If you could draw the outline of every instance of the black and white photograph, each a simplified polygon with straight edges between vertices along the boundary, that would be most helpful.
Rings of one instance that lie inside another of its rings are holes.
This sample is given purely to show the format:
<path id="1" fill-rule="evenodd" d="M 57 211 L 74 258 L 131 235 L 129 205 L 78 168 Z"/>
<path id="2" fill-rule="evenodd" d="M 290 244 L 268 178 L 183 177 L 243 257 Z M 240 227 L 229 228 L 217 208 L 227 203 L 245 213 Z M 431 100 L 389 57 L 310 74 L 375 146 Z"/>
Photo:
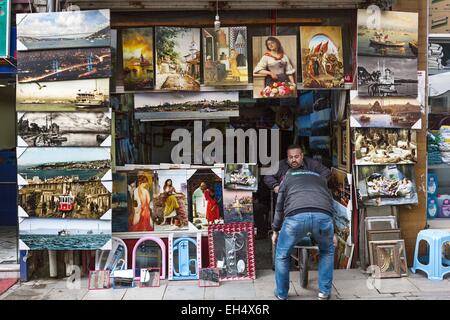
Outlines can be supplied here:
<path id="1" fill-rule="evenodd" d="M 18 145 L 22 146 L 19 142 L 21 139 L 28 147 L 73 147 L 77 146 L 84 147 L 89 147 L 102 146 L 111 135 L 111 116 L 107 113 L 62 112 L 29 112 L 18 114 L 18 122 L 17 126 L 18 138 Z"/>

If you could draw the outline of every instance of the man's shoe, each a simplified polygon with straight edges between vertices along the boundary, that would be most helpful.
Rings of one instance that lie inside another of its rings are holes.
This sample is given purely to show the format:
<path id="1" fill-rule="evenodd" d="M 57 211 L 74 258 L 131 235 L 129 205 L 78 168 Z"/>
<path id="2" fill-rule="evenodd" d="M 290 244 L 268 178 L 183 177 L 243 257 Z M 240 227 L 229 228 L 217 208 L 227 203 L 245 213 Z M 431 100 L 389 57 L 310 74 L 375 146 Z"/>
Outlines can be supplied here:
<path id="1" fill-rule="evenodd" d="M 325 294 L 320 292 L 318 294 L 318 299 L 321 300 L 328 300 L 330 299 L 330 295 L 329 294 Z"/>
<path id="2" fill-rule="evenodd" d="M 278 295 L 277 294 L 275 289 L 274 293 L 275 297 L 279 300 L 287 300 L 287 298 L 283 298 Z"/>

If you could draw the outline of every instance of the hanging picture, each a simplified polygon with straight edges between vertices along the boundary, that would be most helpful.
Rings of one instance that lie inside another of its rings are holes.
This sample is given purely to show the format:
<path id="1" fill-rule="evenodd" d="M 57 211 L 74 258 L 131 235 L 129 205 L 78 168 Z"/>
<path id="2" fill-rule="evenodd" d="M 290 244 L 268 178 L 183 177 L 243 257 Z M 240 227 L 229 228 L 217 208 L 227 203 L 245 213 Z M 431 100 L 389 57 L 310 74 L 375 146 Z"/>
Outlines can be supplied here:
<path id="1" fill-rule="evenodd" d="M 351 149 L 350 124 L 349 120 L 344 120 L 337 126 L 337 130 L 336 135 L 337 133 L 338 153 L 338 168 L 347 172 L 351 172 Z"/>
<path id="2" fill-rule="evenodd" d="M 131 28 L 122 30 L 122 45 L 124 82 L 124 86 L 126 91 L 148 90 L 153 88 L 154 77 L 153 54 L 153 28 Z"/>
<path id="3" fill-rule="evenodd" d="M 343 59 L 342 36 L 342 31 L 340 26 L 305 26 L 300 28 L 301 54 L 302 61 L 303 85 L 306 88 L 339 88 L 344 86 L 344 68 Z"/>
<path id="4" fill-rule="evenodd" d="M 17 14 L 16 20 L 17 26 L 17 47 L 18 51 L 72 48 L 101 47 L 108 47 L 111 45 L 110 24 L 110 10 L 88 10 L 86 11 L 72 11 Z"/>
<path id="5" fill-rule="evenodd" d="M 168 280 L 195 280 L 199 278 L 199 270 L 201 267 L 201 233 L 197 233 L 196 237 L 188 237 L 186 236 L 174 238 L 173 233 L 170 233 L 168 241 L 168 257 L 169 255 L 168 276 Z"/>
<path id="6" fill-rule="evenodd" d="M 258 168 L 256 164 L 226 164 L 225 169 L 225 174 L 224 187 L 227 189 L 237 190 L 258 191 Z"/>
<path id="7" fill-rule="evenodd" d="M 252 192 L 250 191 L 224 189 L 223 197 L 224 207 L 224 223 L 254 222 L 253 207 L 253 199 Z"/>
<path id="8" fill-rule="evenodd" d="M 356 128 L 354 131 L 355 155 L 357 165 L 390 164 L 411 164 L 417 162 L 417 136 L 415 130 L 401 129 L 363 128 Z"/>
<path id="9" fill-rule="evenodd" d="M 389 165 L 385 166 L 357 166 L 357 179 L 358 183 L 357 187 L 359 195 L 359 200 L 362 205 L 367 206 L 403 205 L 408 204 L 418 204 L 418 198 L 415 180 L 415 170 L 413 165 Z"/>
<path id="10" fill-rule="evenodd" d="M 76 80 L 102 78 L 107 78 L 111 76 L 111 48 L 81 48 L 79 49 L 62 49 L 46 51 L 19 51 L 17 55 L 18 66 L 17 64 L 18 83 L 32 83 L 47 82 L 65 80 Z"/>
<path id="11" fill-rule="evenodd" d="M 89 272 L 88 287 L 89 290 L 95 290 L 106 289 L 110 288 L 110 270 L 96 270 L 94 271 L 90 270 Z"/>
<path id="12" fill-rule="evenodd" d="M 152 210 L 151 205 L 153 198 L 153 171 L 139 171 L 136 173 L 128 173 L 128 183 L 128 232 L 137 232 L 154 231 L 154 222 L 152 218 Z"/>
<path id="13" fill-rule="evenodd" d="M 110 148 L 36 148 L 17 148 L 18 156 L 17 161 L 18 173 L 21 177 L 18 182 L 19 185 L 36 184 L 46 184 L 65 183 L 87 181 L 111 181 L 113 177 L 105 175 L 111 170 L 111 157 Z"/>
<path id="14" fill-rule="evenodd" d="M 174 169 L 170 170 L 157 170 L 154 172 L 153 189 L 153 204 L 152 217 L 155 231 L 172 231 L 186 229 L 188 228 L 188 212 L 187 207 L 188 203 L 187 196 L 187 173 L 185 169 Z"/>
<path id="15" fill-rule="evenodd" d="M 185 120 L 220 119 L 228 120 L 231 117 L 239 117 L 239 97 L 238 92 L 205 92 L 193 93 L 189 92 L 177 93 L 161 93 L 153 92 L 155 93 L 135 94 L 135 118 L 140 120 L 151 121 Z"/>
<path id="16" fill-rule="evenodd" d="M 111 195 L 109 191 L 101 181 L 71 182 L 67 181 L 55 182 L 49 182 L 41 181 L 40 183 L 36 183 L 19 187 L 18 197 L 19 213 L 23 216 L 46 218 L 77 219 L 101 219 L 104 215 L 108 215 L 111 207 Z"/>
<path id="17" fill-rule="evenodd" d="M 297 36 L 269 36 L 267 37 L 253 37 L 253 98 L 282 98 L 295 97 L 297 94 Z"/>
<path id="18" fill-rule="evenodd" d="M 18 113 L 17 133 L 18 137 L 17 145 L 25 147 L 84 147 L 111 146 L 111 115 L 108 113 L 92 113 L 70 112 L 29 112 L 25 113 Z"/>
<path id="19" fill-rule="evenodd" d="M 422 115 L 420 106 L 416 99 L 409 99 L 397 98 L 393 99 L 383 98 L 360 98 L 358 97 L 351 100 L 350 113 L 350 126 L 358 128 L 360 127 L 369 128 L 394 128 L 417 129 L 421 129 L 422 125 L 421 120 Z"/>
<path id="20" fill-rule="evenodd" d="M 221 28 L 216 32 L 214 28 L 206 28 L 202 29 L 203 37 L 203 51 L 204 79 L 205 85 L 213 86 L 234 85 L 244 85 L 248 83 L 248 70 L 247 61 L 248 57 L 247 50 L 247 27 L 228 27 L 226 28 Z"/>
<path id="21" fill-rule="evenodd" d="M 223 168 L 214 168 L 212 169 L 193 169 L 187 171 L 188 195 L 188 202 L 190 210 L 190 221 L 199 229 L 207 229 L 210 224 L 224 223 L 223 194 Z"/>
<path id="22" fill-rule="evenodd" d="M 109 103 L 109 79 L 94 79 L 90 80 L 79 80 L 59 82 L 47 82 L 17 83 L 16 96 L 16 111 L 50 112 L 65 111 L 81 111 L 85 112 L 108 111 Z"/>
<path id="23" fill-rule="evenodd" d="M 111 220 L 63 220 L 59 219 L 19 218 L 19 250 L 95 250 L 99 249 L 106 250 L 111 250 Z"/>
<path id="24" fill-rule="evenodd" d="M 155 89 L 160 90 L 200 91 L 200 28 L 156 27 L 156 80 Z"/>
<path id="25" fill-rule="evenodd" d="M 360 9 L 358 13 L 358 95 L 373 97 L 417 97 L 418 93 L 417 61 L 418 47 L 418 13 L 387 11 L 381 11 L 374 21 L 373 13 Z"/>
<path id="26" fill-rule="evenodd" d="M 255 271 L 253 223 L 234 223 L 236 224 L 213 225 L 208 228 L 209 266 L 215 268 L 219 268 L 220 272 L 220 280 L 235 280 L 256 279 Z"/>

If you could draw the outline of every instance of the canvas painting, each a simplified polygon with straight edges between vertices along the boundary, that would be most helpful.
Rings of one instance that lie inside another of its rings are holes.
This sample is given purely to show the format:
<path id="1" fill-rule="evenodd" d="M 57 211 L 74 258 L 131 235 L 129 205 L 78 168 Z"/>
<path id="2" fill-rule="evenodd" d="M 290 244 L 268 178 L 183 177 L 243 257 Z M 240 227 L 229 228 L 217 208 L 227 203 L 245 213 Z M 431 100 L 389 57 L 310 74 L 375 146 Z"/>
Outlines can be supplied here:
<path id="1" fill-rule="evenodd" d="M 188 181 L 188 200 L 190 211 L 189 219 L 199 229 L 207 229 L 210 224 L 224 223 L 223 194 L 223 168 L 215 168 L 213 169 L 193 169 L 187 171 Z"/>
<path id="2" fill-rule="evenodd" d="M 250 191 L 224 189 L 223 199 L 224 205 L 224 222 L 227 223 L 252 222 L 254 222 L 253 207 L 253 199 L 252 192 Z"/>
<path id="3" fill-rule="evenodd" d="M 124 85 L 126 91 L 148 90 L 153 88 L 154 81 L 153 48 L 153 28 L 131 28 L 122 30 L 123 69 L 124 71 Z"/>
<path id="4" fill-rule="evenodd" d="M 358 56 L 358 95 L 362 97 L 417 97 L 418 93 L 418 85 L 417 62 L 417 58 L 401 58 L 385 57 L 363 56 Z"/>
<path id="5" fill-rule="evenodd" d="M 187 186 L 187 173 L 185 169 L 175 169 L 171 170 L 157 170 L 154 172 L 153 189 L 153 208 L 152 215 L 155 231 L 171 231 L 187 229 L 188 227 L 188 211 L 187 207 L 188 203 Z"/>
<path id="6" fill-rule="evenodd" d="M 106 250 L 110 250 L 111 232 L 111 220 L 68 220 L 54 219 L 26 218 L 19 221 L 19 250 L 95 250 L 99 249 Z"/>
<path id="7" fill-rule="evenodd" d="M 422 114 L 420 105 L 416 99 L 406 99 L 398 98 L 394 99 L 380 98 L 360 98 L 358 97 L 350 101 L 350 126 L 358 128 L 360 127 L 367 128 L 393 128 L 416 129 L 421 129 L 422 126 L 421 121 Z"/>
<path id="8" fill-rule="evenodd" d="M 127 175 L 128 193 L 128 232 L 135 232 L 154 231 L 154 222 L 152 218 L 152 210 L 151 205 L 153 198 L 153 171 L 139 171 L 135 173 L 130 173 Z"/>
<path id="9" fill-rule="evenodd" d="M 368 10 L 360 9 L 358 12 L 358 56 L 369 56 L 409 58 L 416 58 L 418 53 L 418 13 L 414 12 L 380 11 L 379 26 L 377 26 L 373 13 Z"/>
<path id="10" fill-rule="evenodd" d="M 182 93 L 156 93 L 135 94 L 135 118 L 140 120 L 151 121 L 186 120 L 217 119 L 228 119 L 231 117 L 239 117 L 239 97 L 238 92 L 210 92 L 192 93 L 188 92 Z"/>
<path id="11" fill-rule="evenodd" d="M 72 48 L 99 47 L 108 47 L 111 45 L 110 24 L 110 10 L 88 10 L 86 11 L 72 11 L 17 14 L 16 18 L 17 28 L 17 47 L 19 51 Z"/>
<path id="12" fill-rule="evenodd" d="M 201 268 L 199 271 L 199 287 L 211 287 L 220 286 L 220 269 L 216 268 Z"/>
<path id="13" fill-rule="evenodd" d="M 417 162 L 417 138 L 416 131 L 412 130 L 404 129 L 360 128 L 354 128 L 354 135 L 356 165 L 392 164 L 411 164 Z"/>
<path id="14" fill-rule="evenodd" d="M 128 232 L 128 221 L 129 217 L 128 210 L 129 212 L 128 203 L 128 177 L 127 173 L 123 172 L 117 172 L 112 174 L 113 179 L 112 184 L 112 206 L 111 204 L 112 212 L 112 232 Z"/>
<path id="15" fill-rule="evenodd" d="M 225 176 L 224 185 L 225 189 L 238 190 L 257 191 L 258 187 L 258 168 L 256 164 L 226 164 L 225 169 Z"/>
<path id="16" fill-rule="evenodd" d="M 18 65 L 17 67 L 18 81 L 21 83 L 27 83 L 46 82 L 66 80 L 79 80 L 86 79 L 107 78 L 111 76 L 111 48 L 79 48 L 77 49 L 64 49 L 40 51 L 18 51 L 17 56 Z"/>
<path id="17" fill-rule="evenodd" d="M 235 224 L 215 225 L 209 227 L 208 232 L 209 254 L 209 267 L 218 268 L 220 273 L 220 280 L 232 280 L 255 279 L 254 241 L 253 230 L 253 223 L 239 223 Z"/>
<path id="18" fill-rule="evenodd" d="M 229 27 L 221 29 L 217 32 L 212 28 L 206 28 L 202 29 L 203 37 L 203 49 L 204 79 L 205 85 L 213 86 L 236 85 L 244 85 L 248 83 L 248 70 L 247 61 L 248 57 L 247 48 L 247 27 Z"/>
<path id="19" fill-rule="evenodd" d="M 107 214 L 111 207 L 111 195 L 108 189 L 99 181 L 91 181 L 87 182 L 64 182 L 48 183 L 44 182 L 36 184 L 19 187 L 18 198 L 19 196 L 19 210 L 30 217 L 49 218 L 74 219 L 98 219 Z"/>
<path id="20" fill-rule="evenodd" d="M 300 28 L 300 32 L 303 84 L 304 88 L 339 88 L 344 86 L 344 68 L 343 59 L 342 36 L 342 31 L 340 26 L 306 26 Z"/>
<path id="21" fill-rule="evenodd" d="M 267 37 L 253 37 L 253 88 L 253 98 L 285 98 L 296 97 L 297 93 L 297 36 L 269 36 Z"/>
<path id="22" fill-rule="evenodd" d="M 394 205 L 417 204 L 418 200 L 417 190 L 415 180 L 415 171 L 413 165 L 388 165 L 384 166 L 357 166 L 357 174 L 359 201 L 363 206 L 379 206 Z"/>
<path id="23" fill-rule="evenodd" d="M 351 188 L 352 184 L 352 175 L 342 170 L 335 168 L 331 169 L 330 187 L 334 200 L 344 207 L 346 208 L 351 206 L 352 192 Z"/>
<path id="24" fill-rule="evenodd" d="M 200 28 L 156 27 L 156 41 L 155 45 L 156 49 L 156 80 L 155 89 L 161 90 L 200 91 Z"/>
<path id="25" fill-rule="evenodd" d="M 107 111 L 109 104 L 109 79 L 94 79 L 92 80 L 79 80 L 59 82 L 47 82 L 17 83 L 16 96 L 16 111 L 52 112 L 65 111 L 84 111 L 88 112 L 101 111 Z"/>
<path id="26" fill-rule="evenodd" d="M 18 142 L 18 146 L 41 147 L 86 147 L 111 146 L 111 115 L 107 113 L 92 113 L 70 112 L 28 112 L 26 113 L 18 113 L 18 122 L 17 126 Z"/>
<path id="27" fill-rule="evenodd" d="M 18 157 L 17 161 L 18 169 L 18 173 L 26 182 L 18 182 L 19 185 L 30 184 L 48 184 L 87 181 L 111 180 L 111 178 L 104 177 L 107 172 L 111 169 L 111 159 L 110 148 L 22 148 L 18 148 Z M 24 149 L 24 153 L 20 153 Z"/>

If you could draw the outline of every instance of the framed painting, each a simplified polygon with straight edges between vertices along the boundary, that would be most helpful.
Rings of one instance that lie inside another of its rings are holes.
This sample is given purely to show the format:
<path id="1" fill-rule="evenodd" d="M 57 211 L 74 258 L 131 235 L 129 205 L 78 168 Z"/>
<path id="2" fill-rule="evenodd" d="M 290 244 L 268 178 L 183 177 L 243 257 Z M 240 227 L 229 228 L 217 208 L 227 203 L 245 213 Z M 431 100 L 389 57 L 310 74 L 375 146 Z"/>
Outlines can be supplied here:
<path id="1" fill-rule="evenodd" d="M 370 245 L 372 248 L 372 250 L 379 245 L 392 245 L 396 246 L 398 253 L 400 262 L 400 272 L 402 277 L 407 276 L 408 276 L 408 270 L 406 252 L 405 245 L 405 241 L 402 239 L 394 239 L 390 240 L 387 240 L 369 241 L 369 251 L 370 253 Z"/>
<path id="2" fill-rule="evenodd" d="M 110 287 L 110 270 L 96 270 L 94 271 L 90 270 L 89 272 L 88 285 L 88 289 L 90 290 L 94 290 L 109 289 Z"/>
<path id="3" fill-rule="evenodd" d="M 347 172 L 351 172 L 351 153 L 350 124 L 349 120 L 344 120 L 341 124 L 337 126 L 338 130 L 337 134 L 338 136 L 338 168 Z"/>
<path id="4" fill-rule="evenodd" d="M 220 269 L 218 268 L 201 268 L 199 271 L 199 287 L 216 287 L 220 286 Z"/>
<path id="5" fill-rule="evenodd" d="M 160 268 L 143 268 L 145 269 L 141 269 L 141 276 L 139 281 L 139 285 L 141 288 L 148 287 L 159 287 L 160 285 Z"/>

